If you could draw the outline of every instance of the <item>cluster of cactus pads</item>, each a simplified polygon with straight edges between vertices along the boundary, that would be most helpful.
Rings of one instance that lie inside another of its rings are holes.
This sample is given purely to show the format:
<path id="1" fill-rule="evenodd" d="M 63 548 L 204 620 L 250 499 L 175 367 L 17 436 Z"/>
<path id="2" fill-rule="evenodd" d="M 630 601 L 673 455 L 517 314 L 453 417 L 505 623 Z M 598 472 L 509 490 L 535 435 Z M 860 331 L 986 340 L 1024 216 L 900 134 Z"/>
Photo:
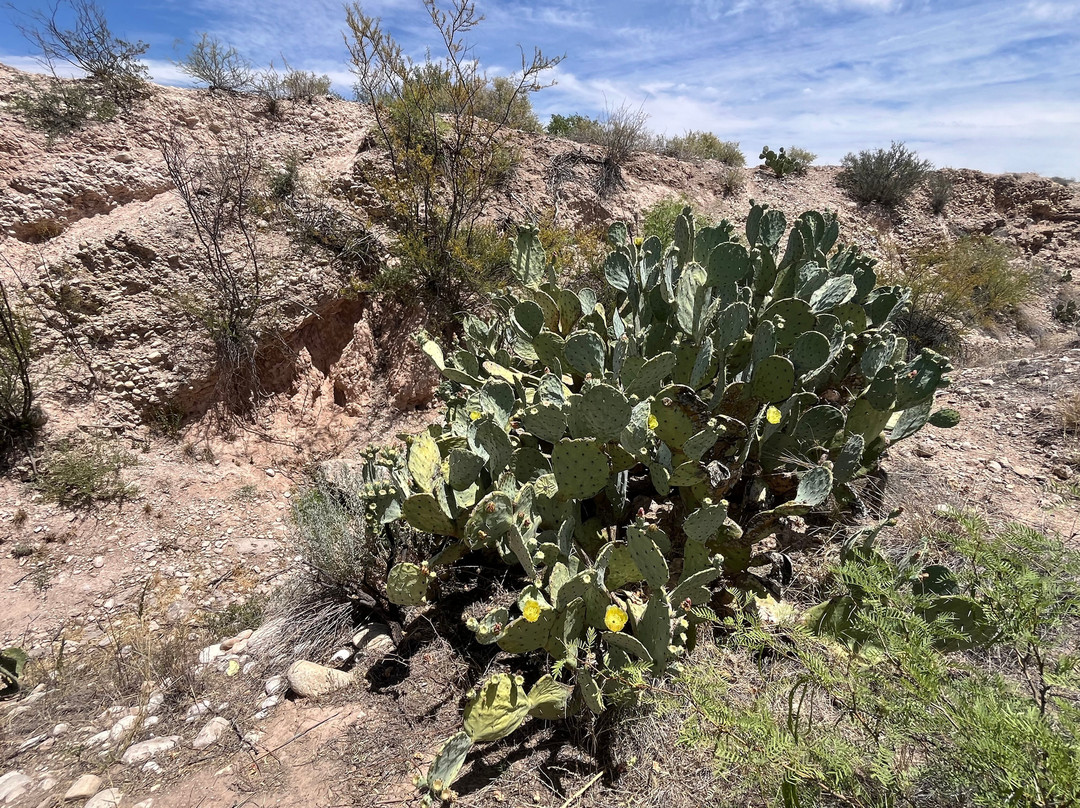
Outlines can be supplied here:
<path id="1" fill-rule="evenodd" d="M 451 738 L 421 786 L 430 801 L 444 798 L 470 743 L 505 737 L 529 715 L 554 717 L 582 707 L 600 712 L 621 670 L 633 666 L 659 674 L 695 643 L 695 625 L 731 599 L 731 589 L 775 595 L 791 565 L 785 556 L 754 551 L 789 518 L 823 506 L 842 507 L 858 500 L 852 482 L 872 469 L 887 446 L 911 436 L 927 423 L 951 427 L 957 413 L 932 409 L 935 391 L 947 385 L 948 360 L 926 349 L 912 360 L 892 324 L 909 300 L 907 289 L 878 285 L 873 260 L 853 248 L 838 249 L 836 216 L 807 211 L 788 229 L 783 213 L 753 204 L 741 239 L 730 222 L 698 227 L 688 207 L 677 220 L 673 245 L 632 238 L 623 223 L 612 225 L 604 271 L 611 295 L 605 307 L 591 289 L 561 289 L 533 228 L 519 227 L 512 257 L 520 289 L 493 301 L 490 318 L 465 317 L 463 342 L 451 353 L 430 342 L 423 346 L 453 390 L 442 422 L 409 439 L 406 453 L 371 453 L 365 481 L 370 518 L 381 524 L 401 518 L 414 528 L 446 538 L 442 551 L 424 563 L 400 563 L 389 574 L 388 596 L 399 605 L 422 605 L 443 569 L 468 554 L 485 553 L 519 569 L 527 583 L 516 600 L 468 622 L 478 640 L 515 655 L 543 651 L 557 661 L 553 673 L 528 689 L 514 677 L 496 677 L 469 698 L 464 735 Z"/>

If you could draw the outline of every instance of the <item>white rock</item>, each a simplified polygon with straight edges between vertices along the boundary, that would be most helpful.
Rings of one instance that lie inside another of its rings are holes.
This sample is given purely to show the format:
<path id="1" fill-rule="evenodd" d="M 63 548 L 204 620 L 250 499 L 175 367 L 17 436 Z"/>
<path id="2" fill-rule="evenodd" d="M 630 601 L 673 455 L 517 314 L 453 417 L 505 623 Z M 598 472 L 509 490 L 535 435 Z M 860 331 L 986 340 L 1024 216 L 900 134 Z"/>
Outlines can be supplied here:
<path id="1" fill-rule="evenodd" d="M 88 738 L 86 742 L 88 746 L 94 746 L 108 741 L 110 734 L 107 730 L 98 733 Z"/>
<path id="2" fill-rule="evenodd" d="M 218 716 L 210 720 L 202 729 L 192 743 L 193 748 L 197 750 L 205 749 L 217 743 L 230 726 L 228 719 Z"/>
<path id="3" fill-rule="evenodd" d="M 157 714 L 164 703 L 165 697 L 163 693 L 159 691 L 155 691 L 149 696 L 146 707 L 146 713 L 151 716 L 153 716 Z"/>
<path id="4" fill-rule="evenodd" d="M 27 791 L 32 784 L 33 780 L 21 772 L 13 771 L 0 776 L 0 804 L 8 804 L 13 803 Z"/>
<path id="5" fill-rule="evenodd" d="M 115 808 L 120 805 L 123 798 L 122 792 L 118 789 L 110 788 L 97 793 L 85 804 L 84 808 Z"/>
<path id="6" fill-rule="evenodd" d="M 338 691 L 347 687 L 353 683 L 354 675 L 327 667 L 308 661 L 298 660 L 291 665 L 286 674 L 291 689 L 302 697 L 310 697 L 322 695 Z"/>
<path id="7" fill-rule="evenodd" d="M 70 726 L 66 723 L 59 723 L 55 725 L 51 731 L 52 737 L 59 737 L 65 734 L 70 730 Z"/>
<path id="8" fill-rule="evenodd" d="M 283 692 L 287 686 L 287 682 L 284 676 L 276 675 L 269 678 L 265 683 L 264 690 L 267 695 L 274 695 Z"/>
<path id="9" fill-rule="evenodd" d="M 163 772 L 163 767 L 151 759 L 144 764 L 141 769 L 144 773 L 157 774 Z"/>
<path id="10" fill-rule="evenodd" d="M 185 713 L 185 723 L 191 723 L 201 716 L 211 711 L 211 701 L 204 699 L 190 706 Z"/>
<path id="11" fill-rule="evenodd" d="M 277 706 L 282 700 L 282 696 L 279 694 L 275 694 L 268 697 L 259 704 L 260 710 L 265 711 Z"/>
<path id="12" fill-rule="evenodd" d="M 101 780 L 99 776 L 91 774 L 83 774 L 72 784 L 64 795 L 63 801 L 86 799 L 96 794 L 100 788 Z"/>
<path id="13" fill-rule="evenodd" d="M 352 636 L 352 644 L 358 649 L 365 649 L 367 645 L 384 637 L 389 638 L 392 644 L 389 627 L 384 624 L 375 623 L 361 628 Z"/>
<path id="14" fill-rule="evenodd" d="M 100 555 L 94 557 L 92 561 L 92 566 L 97 569 L 103 568 L 104 564 L 104 557 Z"/>
<path id="15" fill-rule="evenodd" d="M 137 722 L 137 716 L 125 716 L 115 723 L 109 732 L 109 737 L 110 741 L 115 743 L 130 732 Z"/>
<path id="16" fill-rule="evenodd" d="M 199 663 L 205 665 L 226 654 L 219 643 L 207 647 L 201 650 L 198 659 Z"/>
<path id="17" fill-rule="evenodd" d="M 180 740 L 180 736 L 164 736 L 133 744 L 124 753 L 121 759 L 122 763 L 130 765 L 142 763 L 159 754 L 173 749 Z"/>
<path id="18" fill-rule="evenodd" d="M 340 667 L 348 663 L 352 658 L 354 653 L 354 649 L 347 649 L 343 648 L 335 651 L 330 660 L 330 664 L 335 667 Z"/>

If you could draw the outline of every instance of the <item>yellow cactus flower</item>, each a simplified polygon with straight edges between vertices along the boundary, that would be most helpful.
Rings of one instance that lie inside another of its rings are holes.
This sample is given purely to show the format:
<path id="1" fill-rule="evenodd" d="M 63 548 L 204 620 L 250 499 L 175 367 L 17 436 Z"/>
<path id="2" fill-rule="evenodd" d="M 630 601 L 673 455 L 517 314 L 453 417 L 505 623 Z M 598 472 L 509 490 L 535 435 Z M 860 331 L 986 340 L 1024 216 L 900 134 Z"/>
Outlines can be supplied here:
<path id="1" fill-rule="evenodd" d="M 541 613 L 541 607 L 538 601 L 531 599 L 524 604 L 523 611 L 524 620 L 531 623 L 537 622 Z"/>
<path id="2" fill-rule="evenodd" d="M 628 619 L 628 615 L 626 611 L 617 606 L 612 605 L 607 608 L 605 615 L 605 624 L 610 631 L 617 632 L 621 631 L 625 626 Z"/>
<path id="3" fill-rule="evenodd" d="M 479 420 L 482 416 L 481 412 L 475 411 L 471 411 L 469 415 L 471 421 Z"/>
<path id="4" fill-rule="evenodd" d="M 648 429 L 653 430 L 658 426 L 658 420 L 655 415 L 649 414 L 647 421 Z"/>
<path id="5" fill-rule="evenodd" d="M 781 421 L 782 415 L 781 411 L 774 406 L 770 406 L 766 412 L 766 419 L 769 423 L 774 425 L 779 423 Z"/>

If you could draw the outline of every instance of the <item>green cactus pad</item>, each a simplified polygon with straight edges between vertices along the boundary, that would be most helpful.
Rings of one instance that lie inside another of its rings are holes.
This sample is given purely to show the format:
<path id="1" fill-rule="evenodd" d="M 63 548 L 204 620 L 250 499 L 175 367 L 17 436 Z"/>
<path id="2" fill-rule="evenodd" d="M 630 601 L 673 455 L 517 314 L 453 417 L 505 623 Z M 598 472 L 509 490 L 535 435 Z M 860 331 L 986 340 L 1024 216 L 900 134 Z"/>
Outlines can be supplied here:
<path id="1" fill-rule="evenodd" d="M 978 602 L 971 598 L 961 595 L 948 595 L 932 598 L 930 605 L 920 611 L 920 616 L 928 623 L 939 622 L 955 634 L 938 640 L 938 644 L 943 650 L 955 652 L 989 645 L 999 634 L 998 627 Z"/>
<path id="2" fill-rule="evenodd" d="M 610 463 L 607 456 L 596 441 L 588 439 L 570 440 L 564 439 L 554 446 L 552 453 L 552 465 L 554 474 L 558 484 L 559 496 L 564 499 L 586 499 L 592 497 L 606 486 L 610 473 Z"/>
<path id="3" fill-rule="evenodd" d="M 942 408 L 932 413 L 928 420 L 931 425 L 940 428 L 952 428 L 958 425 L 961 418 L 960 414 L 957 410 L 949 408 Z"/>
<path id="4" fill-rule="evenodd" d="M 892 411 L 896 400 L 896 393 L 897 389 L 895 368 L 889 367 L 884 367 L 877 374 L 869 385 L 864 395 L 866 399 L 875 409 Z"/>
<path id="5" fill-rule="evenodd" d="M 688 599 L 691 605 L 699 605 L 707 602 L 711 599 L 712 593 L 710 585 L 723 574 L 722 567 L 712 567 L 684 576 L 672 591 L 669 598 L 673 606 L 680 606 Z"/>
<path id="6" fill-rule="evenodd" d="M 755 367 L 751 383 L 751 393 L 758 399 L 772 403 L 784 400 L 790 396 L 794 390 L 795 376 L 794 366 L 790 360 L 785 357 L 773 355 L 766 358 Z"/>
<path id="7" fill-rule="evenodd" d="M 486 458 L 485 463 L 494 480 L 508 465 L 513 453 L 514 448 L 506 432 L 491 420 L 480 420 L 471 424 L 469 430 L 469 439 L 470 447 L 478 454 Z"/>
<path id="8" fill-rule="evenodd" d="M 903 368 L 898 377 L 896 406 L 900 409 L 905 409 L 920 401 L 933 396 L 936 389 L 948 386 L 949 382 L 945 376 L 952 368 L 950 361 L 945 357 L 928 349 L 923 349 L 919 356 Z"/>
<path id="9" fill-rule="evenodd" d="M 644 577 L 634 562 L 629 547 L 620 544 L 613 548 L 607 560 L 607 566 L 604 581 L 604 587 L 610 591 L 618 590 L 629 583 L 634 583 L 641 581 Z"/>
<path id="10" fill-rule="evenodd" d="M 865 440 L 861 434 L 849 435 L 836 457 L 833 470 L 835 484 L 841 484 L 849 482 L 856 474 L 862 466 L 862 458 L 865 447 Z"/>
<path id="11" fill-rule="evenodd" d="M 610 252 L 604 263 L 604 274 L 609 286 L 621 292 L 626 293 L 632 281 L 632 271 L 629 259 L 622 252 Z"/>
<path id="12" fill-rule="evenodd" d="M 780 348 L 785 350 L 793 345 L 798 336 L 803 333 L 811 330 L 814 326 L 816 318 L 809 305 L 806 301 L 796 298 L 787 298 L 776 301 L 769 306 L 762 315 L 763 319 L 772 320 L 776 325 L 776 318 L 782 318 L 783 326 L 777 328 L 777 343 Z"/>
<path id="13" fill-rule="evenodd" d="M 892 412 L 876 410 L 864 397 L 856 400 L 848 412 L 845 427 L 846 434 L 857 434 L 862 435 L 868 445 L 872 443 L 880 434 L 890 419 Z"/>
<path id="14" fill-rule="evenodd" d="M 480 455 L 464 449 L 452 449 L 448 457 L 449 469 L 449 483 L 456 491 L 463 491 L 475 483 L 485 461 Z"/>
<path id="15" fill-rule="evenodd" d="M 593 434 L 602 442 L 615 441 L 630 421 L 632 407 L 624 394 L 619 390 L 607 384 L 598 384 L 585 391 L 580 402 L 582 416 L 591 426 Z"/>
<path id="16" fill-rule="evenodd" d="M 818 466 L 808 471 L 802 475 L 793 504 L 815 507 L 822 504 L 828 499 L 833 487 L 833 477 L 831 469 L 826 466 Z"/>
<path id="17" fill-rule="evenodd" d="M 591 674 L 582 667 L 576 670 L 576 678 L 577 688 L 580 693 L 585 704 L 592 712 L 598 715 L 604 711 L 604 704 L 602 690 Z"/>
<path id="18" fill-rule="evenodd" d="M 606 631 L 601 634 L 602 640 L 611 647 L 617 648 L 638 659 L 650 664 L 654 663 L 653 658 L 643 643 L 633 635 L 627 633 Z"/>
<path id="19" fill-rule="evenodd" d="M 543 720 L 559 720 L 566 717 L 568 700 L 572 694 L 572 688 L 557 682 L 550 674 L 544 674 L 533 686 L 528 692 L 529 710 L 528 715 Z"/>
<path id="20" fill-rule="evenodd" d="M 644 398 L 655 394 L 663 385 L 664 381 L 670 377 L 677 364 L 677 356 L 672 352 L 668 351 L 657 355 L 648 360 L 640 369 L 631 383 L 624 386 L 625 394 L 629 397 L 635 395 Z"/>
<path id="21" fill-rule="evenodd" d="M 677 325 L 684 333 L 693 336 L 696 332 L 698 324 L 702 315 L 702 294 L 705 288 L 706 274 L 705 270 L 695 265 L 689 265 L 683 272 L 679 279 L 676 290 L 675 312 Z"/>
<path id="22" fill-rule="evenodd" d="M 556 334 L 549 331 L 543 331 L 533 340 L 533 347 L 541 363 L 549 368 L 560 366 L 566 361 L 564 340 Z"/>
<path id="23" fill-rule="evenodd" d="M 521 416 L 521 425 L 529 433 L 546 442 L 555 443 L 565 434 L 567 426 L 566 418 L 562 408 L 553 404 L 542 403 L 529 407 Z"/>
<path id="24" fill-rule="evenodd" d="M 543 329 L 545 322 L 544 313 L 540 305 L 531 300 L 526 300 L 517 304 L 513 311 L 513 320 L 522 335 L 531 340 L 536 338 Z"/>
<path id="25" fill-rule="evenodd" d="M 457 536 L 457 529 L 455 524 L 445 512 L 436 497 L 429 493 L 413 494 L 402 503 L 402 517 L 414 528 L 421 531 L 438 535 Z"/>
<path id="26" fill-rule="evenodd" d="M 816 331 L 807 331 L 797 337 L 790 353 L 790 357 L 800 377 L 818 370 L 827 363 L 830 357 L 830 343 L 826 336 Z"/>
<path id="27" fill-rule="evenodd" d="M 750 308 L 745 302 L 734 302 L 721 311 L 718 316 L 715 330 L 718 348 L 726 353 L 734 343 L 744 337 L 749 326 L 750 320 Z"/>
<path id="28" fill-rule="evenodd" d="M 583 376 L 591 374 L 595 378 L 602 377 L 605 365 L 605 345 L 603 339 L 593 331 L 576 331 L 567 338 L 564 350 L 567 361 L 572 368 Z"/>
<path id="29" fill-rule="evenodd" d="M 478 642 L 485 645 L 495 644 L 503 629 L 510 621 L 509 611 L 504 607 L 498 607 L 488 612 L 482 620 L 471 619 L 466 626 L 475 633 Z"/>
<path id="30" fill-rule="evenodd" d="M 531 447 L 520 447 L 512 454 L 511 465 L 515 478 L 520 483 L 526 483 L 532 481 L 537 477 L 550 472 L 550 462 L 545 454 L 538 449 Z"/>
<path id="31" fill-rule="evenodd" d="M 901 412 L 889 434 L 890 443 L 895 443 L 910 437 L 919 431 L 928 422 L 933 402 L 930 398 L 912 406 Z"/>
<path id="32" fill-rule="evenodd" d="M 717 537 L 723 528 L 727 517 L 727 501 L 721 501 L 715 504 L 708 503 L 686 517 L 683 524 L 683 530 L 688 538 L 705 544 Z"/>
<path id="33" fill-rule="evenodd" d="M 392 568 L 387 579 L 387 596 L 391 602 L 403 606 L 417 606 L 425 602 L 428 588 L 434 577 L 430 572 L 424 572 L 418 565 L 403 561 Z"/>
<path id="34" fill-rule="evenodd" d="M 520 678 L 507 674 L 494 674 L 467 702 L 464 709 L 464 730 L 474 743 L 490 742 L 506 737 L 518 728 L 528 715 L 529 701 Z"/>
<path id="35" fill-rule="evenodd" d="M 497 640 L 498 646 L 508 653 L 517 654 L 527 653 L 543 648 L 556 621 L 556 612 L 550 608 L 543 608 L 538 619 L 534 622 L 529 622 L 522 616 L 510 622 L 505 628 Z"/>
<path id="36" fill-rule="evenodd" d="M 684 442 L 682 450 L 685 455 L 692 460 L 699 460 L 715 445 L 718 438 L 718 433 L 711 428 L 707 428 L 693 435 Z"/>
<path id="37" fill-rule="evenodd" d="M 423 491 L 430 493 L 441 478 L 441 455 L 435 440 L 428 431 L 424 431 L 417 436 L 409 449 L 408 458 L 408 469 L 418 487 Z"/>
<path id="38" fill-rule="evenodd" d="M 809 409 L 800 416 L 794 432 L 795 439 L 801 443 L 829 447 L 843 435 L 845 421 L 843 413 L 835 407 L 828 405 L 820 405 Z"/>
<path id="39" fill-rule="evenodd" d="M 651 588 L 655 590 L 665 586 L 670 576 L 668 565 L 663 552 L 650 536 L 650 529 L 639 524 L 627 526 L 627 536 L 628 548 L 635 565 Z M 655 532 L 655 526 L 651 526 Z"/>
<path id="40" fill-rule="evenodd" d="M 823 312 L 831 310 L 853 299 L 856 294 L 856 286 L 853 278 L 848 275 L 842 275 L 828 280 L 817 289 L 811 296 L 809 300 L 811 308 L 816 312 Z"/>
<path id="41" fill-rule="evenodd" d="M 849 333 L 860 334 L 867 330 L 867 320 L 865 309 L 857 302 L 851 301 L 832 308 L 831 313 L 836 317 Z"/>
<path id="42" fill-rule="evenodd" d="M 685 442 L 701 430 L 700 422 L 701 416 L 707 409 L 706 405 L 699 400 L 690 387 L 672 386 L 662 389 L 652 401 L 651 414 L 657 423 L 654 429 L 656 436 L 675 449 L 681 449 Z"/>
<path id="43" fill-rule="evenodd" d="M 645 647 L 653 660 L 653 672 L 659 674 L 666 668 L 670 653 L 672 618 L 668 602 L 658 591 L 651 596 L 636 624 L 634 633 Z"/>
<path id="44" fill-rule="evenodd" d="M 672 471 L 667 484 L 672 487 L 689 487 L 703 483 L 708 479 L 708 475 L 704 467 L 700 462 L 694 461 L 687 461 L 675 467 Z"/>

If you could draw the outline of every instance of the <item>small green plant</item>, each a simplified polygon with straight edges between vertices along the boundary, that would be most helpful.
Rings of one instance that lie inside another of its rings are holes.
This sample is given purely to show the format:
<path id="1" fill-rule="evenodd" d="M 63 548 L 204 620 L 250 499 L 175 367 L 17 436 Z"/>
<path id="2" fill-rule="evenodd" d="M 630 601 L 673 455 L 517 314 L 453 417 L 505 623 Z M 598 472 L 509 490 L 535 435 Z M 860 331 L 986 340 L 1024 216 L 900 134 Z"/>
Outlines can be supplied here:
<path id="1" fill-rule="evenodd" d="M 1030 299 L 1033 283 L 1032 272 L 1009 263 L 1013 255 L 1007 246 L 988 236 L 968 236 L 954 242 L 930 246 L 918 251 L 908 259 L 894 276 L 894 280 L 911 288 L 909 311 L 897 320 L 898 326 L 913 347 L 931 347 L 937 350 L 953 350 L 957 348 L 966 329 L 972 325 L 985 324 L 1013 309 Z"/>
<path id="2" fill-rule="evenodd" d="M 15 445 L 30 440 L 43 422 L 40 409 L 35 402 L 35 384 L 31 372 L 33 357 L 33 337 L 29 322 L 24 312 L 12 298 L 6 285 L 0 280 L 0 454 L 5 453 Z"/>
<path id="3" fill-rule="evenodd" d="M 14 697 L 20 691 L 20 681 L 26 664 L 28 660 L 27 654 L 20 648 L 12 646 L 0 650 L 0 700 Z"/>
<path id="4" fill-rule="evenodd" d="M 435 581 L 453 577 L 457 560 L 491 565 L 521 589 L 467 622 L 479 642 L 538 662 L 550 657 L 552 668 L 528 689 L 512 675 L 495 677 L 473 692 L 465 708 L 465 732 L 474 743 L 506 737 L 530 715 L 553 719 L 583 707 L 600 714 L 627 678 L 661 674 L 695 646 L 698 625 L 718 619 L 716 602 L 732 603 L 735 591 L 777 596 L 793 573 L 790 558 L 754 552 L 787 519 L 833 502 L 842 512 L 858 501 L 853 483 L 875 466 L 885 448 L 917 433 L 927 423 L 949 428 L 959 420 L 954 410 L 933 410 L 935 391 L 948 384 L 949 361 L 927 349 L 909 361 L 906 342 L 892 332 L 908 290 L 878 285 L 873 261 L 853 248 L 836 248 L 840 228 L 834 216 L 807 211 L 789 228 L 784 214 L 755 204 L 749 212 L 743 245 L 730 222 L 699 227 L 688 207 L 675 220 L 673 243 L 666 248 L 658 238 L 632 239 L 624 223 L 612 225 L 604 271 L 614 302 L 599 307 L 596 292 L 560 288 L 534 227 L 519 227 L 511 262 L 520 288 L 493 301 L 486 319 L 466 314 L 461 344 L 445 351 L 433 341 L 423 347 L 451 387 L 444 421 L 408 439 L 407 453 L 369 455 L 359 474 L 371 525 L 403 522 L 441 542 L 439 552 L 394 564 L 385 581 L 387 599 L 403 607 L 420 606 L 436 596 Z"/>
<path id="5" fill-rule="evenodd" d="M 931 210 L 936 214 L 942 213 L 953 195 L 953 182 L 951 178 L 940 170 L 929 174 L 927 181 L 927 188 L 929 193 Z"/>
<path id="6" fill-rule="evenodd" d="M 203 33 L 184 58 L 175 64 L 178 68 L 211 91 L 230 92 L 234 93 L 246 90 L 253 86 L 254 76 L 251 65 L 233 46 L 226 45 L 217 38 Z"/>
<path id="7" fill-rule="evenodd" d="M 675 233 L 675 222 L 689 202 L 685 197 L 668 197 L 657 201 L 643 211 L 640 237 L 645 238 L 656 236 L 664 246 L 673 243 Z"/>
<path id="8" fill-rule="evenodd" d="M 838 185 L 846 190 L 859 202 L 865 204 L 874 202 L 890 208 L 900 205 L 923 180 L 931 169 L 930 161 L 919 159 L 917 153 L 908 149 L 903 143 L 893 142 L 889 149 L 865 150 L 857 154 L 849 153 L 841 160 L 842 170 L 837 178 Z"/>
<path id="9" fill-rule="evenodd" d="M 565 138 L 586 143 L 598 143 L 601 135 L 599 121 L 589 117 L 578 114 L 567 115 L 553 114 L 550 119 L 545 129 L 548 135 Z"/>
<path id="10" fill-rule="evenodd" d="M 26 558 L 33 555 L 34 551 L 33 545 L 26 543 L 17 543 L 12 550 L 12 557 L 16 559 Z"/>
<path id="11" fill-rule="evenodd" d="M 794 147 L 789 151 L 782 147 L 777 153 L 765 145 L 758 159 L 763 160 L 767 168 L 773 171 L 776 176 L 781 178 L 788 175 L 803 175 L 816 157 L 813 153 Z"/>
<path id="12" fill-rule="evenodd" d="M 723 192 L 724 196 L 734 196 L 742 192 L 745 186 L 746 179 L 742 169 L 734 166 L 727 166 L 721 172 L 719 178 L 720 187 Z"/>
<path id="13" fill-rule="evenodd" d="M 28 126 L 45 133 L 50 141 L 66 136 L 83 127 L 91 121 L 109 121 L 115 116 L 118 107 L 108 98 L 103 96 L 89 82 L 48 77 L 41 79 L 19 77 L 24 88 L 13 96 L 11 104 L 13 109 L 24 118 Z M 51 237 L 57 233 L 47 234 L 42 232 L 41 236 Z"/>
<path id="14" fill-rule="evenodd" d="M 892 562 L 868 545 L 851 545 L 835 574 L 836 596 L 800 619 L 790 606 L 786 618 L 728 624 L 729 646 L 745 674 L 738 678 L 706 656 L 689 664 L 673 686 L 655 699 L 662 711 L 688 708 L 681 738 L 711 751 L 731 803 L 780 806 L 1008 805 L 1044 808 L 1071 805 L 1080 799 L 1080 714 L 1074 706 L 1080 691 L 1075 645 L 1080 560 L 1060 543 L 1015 523 L 992 533 L 980 518 L 956 513 L 954 527 L 929 538 L 946 564 L 927 565 L 914 556 Z"/>
<path id="15" fill-rule="evenodd" d="M 1053 318 L 1059 322 L 1066 325 L 1071 325 L 1080 321 L 1080 309 L 1076 300 L 1059 301 L 1055 306 L 1052 313 Z"/>
<path id="16" fill-rule="evenodd" d="M 37 483 L 39 489 L 46 498 L 67 506 L 88 506 L 95 502 L 122 500 L 134 495 L 137 489 L 123 481 L 122 469 L 134 463 L 134 458 L 119 447 L 115 440 L 89 439 L 78 443 L 66 440 L 59 443 L 47 453 Z"/>
<path id="17" fill-rule="evenodd" d="M 720 140 L 716 135 L 710 132 L 689 130 L 684 135 L 663 139 L 658 143 L 658 150 L 662 153 L 683 160 L 716 160 L 733 167 L 741 167 L 745 165 L 745 157 L 739 148 L 738 142 Z"/>

